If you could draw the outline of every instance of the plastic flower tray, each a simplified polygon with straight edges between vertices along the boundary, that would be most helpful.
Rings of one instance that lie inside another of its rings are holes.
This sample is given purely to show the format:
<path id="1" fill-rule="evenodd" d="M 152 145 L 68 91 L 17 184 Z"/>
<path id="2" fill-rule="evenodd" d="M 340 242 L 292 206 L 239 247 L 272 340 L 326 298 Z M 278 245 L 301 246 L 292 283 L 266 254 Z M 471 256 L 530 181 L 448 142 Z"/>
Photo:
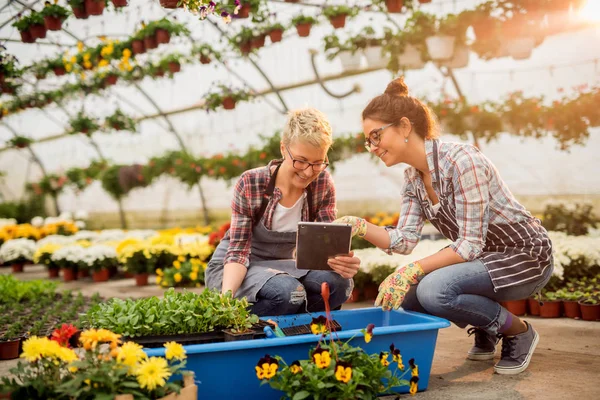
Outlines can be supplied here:
<path id="1" fill-rule="evenodd" d="M 279 355 L 289 364 L 298 359 L 308 359 L 309 349 L 315 346 L 319 339 L 318 335 L 307 334 L 295 336 L 193 345 L 184 346 L 188 357 L 186 368 L 195 372 L 199 399 L 217 399 L 240 400 L 244 399 L 279 400 L 283 393 L 272 389 L 268 384 L 261 385 L 256 376 L 255 367 L 259 359 L 267 354 L 272 356 Z M 436 342 L 439 329 L 448 327 L 450 323 L 446 319 L 403 310 L 384 312 L 379 308 L 366 308 L 331 312 L 333 318 L 345 329 L 334 334 L 343 341 L 354 337 L 350 343 L 354 346 L 359 346 L 369 353 L 377 353 L 388 350 L 391 343 L 400 349 L 405 365 L 411 357 L 419 367 L 418 391 L 427 389 Z M 275 317 L 271 317 L 282 329 L 290 327 L 310 324 L 312 318 L 324 313 L 314 313 Z M 365 343 L 362 331 L 370 323 L 375 324 L 374 335 L 370 343 Z M 164 348 L 146 349 L 148 356 L 164 356 Z M 399 387 L 396 392 L 403 393 L 408 392 L 408 387 Z"/>

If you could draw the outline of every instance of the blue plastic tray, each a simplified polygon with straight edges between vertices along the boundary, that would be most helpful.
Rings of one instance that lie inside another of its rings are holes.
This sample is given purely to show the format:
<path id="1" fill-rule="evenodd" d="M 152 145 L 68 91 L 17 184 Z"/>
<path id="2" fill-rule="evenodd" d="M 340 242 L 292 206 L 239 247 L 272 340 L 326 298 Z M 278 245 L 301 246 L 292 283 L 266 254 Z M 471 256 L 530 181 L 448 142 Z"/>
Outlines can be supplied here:
<path id="1" fill-rule="evenodd" d="M 187 369 L 195 372 L 199 399 L 238 400 L 279 400 L 283 393 L 272 389 L 268 384 L 261 386 L 255 372 L 255 367 L 259 359 L 266 354 L 281 356 L 289 364 L 298 359 L 307 359 L 309 350 L 319 341 L 319 335 L 301 335 L 279 338 L 271 338 L 184 346 L 188 356 Z M 344 329 L 336 334 L 342 340 L 356 336 L 350 343 L 355 346 L 361 346 L 368 354 L 388 351 L 391 343 L 400 349 L 405 365 L 408 369 L 408 360 L 413 357 L 419 367 L 419 376 L 418 391 L 426 390 L 428 384 L 438 331 L 451 325 L 447 320 L 414 312 L 399 311 L 383 312 L 380 307 L 337 311 L 332 312 L 333 319 L 339 322 Z M 312 318 L 324 313 L 314 313 L 272 317 L 281 327 L 310 324 Z M 375 324 L 373 339 L 367 345 L 360 330 L 365 328 L 370 323 Z M 164 356 L 164 348 L 144 349 L 149 356 Z M 397 392 L 408 392 L 408 387 L 401 387 Z"/>

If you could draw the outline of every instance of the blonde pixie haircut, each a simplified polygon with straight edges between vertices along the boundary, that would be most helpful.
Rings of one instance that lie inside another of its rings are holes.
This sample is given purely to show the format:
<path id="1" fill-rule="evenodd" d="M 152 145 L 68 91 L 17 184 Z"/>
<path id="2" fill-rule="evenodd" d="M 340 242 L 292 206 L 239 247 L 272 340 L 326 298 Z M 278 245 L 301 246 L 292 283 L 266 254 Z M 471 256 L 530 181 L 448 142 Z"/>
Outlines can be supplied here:
<path id="1" fill-rule="evenodd" d="M 310 144 L 316 147 L 328 149 L 333 143 L 331 126 L 326 116 L 318 110 L 310 107 L 306 107 L 290 111 L 283 132 L 282 141 L 284 145 L 289 146 L 293 142 L 299 141 Z"/>

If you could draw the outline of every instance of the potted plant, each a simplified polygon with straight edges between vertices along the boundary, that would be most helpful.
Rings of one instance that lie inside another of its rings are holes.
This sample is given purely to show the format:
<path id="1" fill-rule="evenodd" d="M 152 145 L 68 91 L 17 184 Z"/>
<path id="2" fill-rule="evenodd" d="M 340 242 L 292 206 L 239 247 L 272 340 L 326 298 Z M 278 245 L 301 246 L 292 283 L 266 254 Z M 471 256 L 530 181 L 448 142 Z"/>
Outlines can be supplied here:
<path id="1" fill-rule="evenodd" d="M 192 54 L 199 56 L 200 62 L 203 64 L 208 64 L 212 61 L 211 56 L 219 60 L 221 59 L 221 54 L 214 49 L 208 44 L 204 44 L 198 47 L 194 47 Z"/>
<path id="2" fill-rule="evenodd" d="M 169 71 L 171 77 L 176 73 L 181 70 L 181 62 L 184 61 L 184 57 L 178 53 L 172 53 L 165 57 L 160 61 L 160 66 L 165 70 Z"/>
<path id="3" fill-rule="evenodd" d="M 136 286 L 144 286 L 148 284 L 148 275 L 154 271 L 156 262 L 156 258 L 151 251 L 138 243 L 134 243 L 119 250 L 119 262 L 123 265 L 126 272 L 133 275 L 136 281 Z"/>
<path id="4" fill-rule="evenodd" d="M 45 265 L 48 270 L 48 275 L 49 279 L 56 278 L 59 276 L 60 267 L 53 262 L 51 258 L 52 254 L 62 246 L 56 244 L 48 243 L 44 245 L 37 248 L 33 256 L 34 263 L 38 264 Z"/>
<path id="5" fill-rule="evenodd" d="M 13 274 L 23 272 L 23 267 L 25 263 L 29 263 L 33 258 L 33 255 L 35 251 L 35 242 L 32 240 L 24 238 L 19 238 L 6 241 L 0 247 L 0 259 L 4 264 L 11 265 Z"/>
<path id="6" fill-rule="evenodd" d="M 66 74 L 65 62 L 62 58 L 58 57 L 59 58 L 52 59 L 47 61 L 47 70 L 51 70 L 55 75 L 56 76 L 62 76 Z"/>
<path id="7" fill-rule="evenodd" d="M 230 312 L 233 317 L 229 322 L 231 327 L 228 329 L 224 330 L 225 337 L 225 341 L 232 341 L 253 339 L 254 331 L 251 329 L 254 324 L 258 323 L 259 319 L 257 315 L 250 313 L 248 302 L 246 298 L 234 301 L 231 291 L 229 291 L 221 296 L 221 305 Z"/>
<path id="8" fill-rule="evenodd" d="M 342 28 L 345 26 L 346 20 L 348 16 L 352 17 L 358 15 L 358 9 L 354 7 L 350 7 L 343 5 L 338 6 L 328 6 L 323 9 L 323 14 L 328 18 L 334 29 Z"/>
<path id="9" fill-rule="evenodd" d="M 156 266 L 171 265 L 170 267 L 162 269 L 163 268 L 157 268 L 155 272 L 157 273 L 156 283 L 163 287 L 200 287 L 204 282 L 204 273 L 206 266 L 206 262 L 201 261 L 200 258 L 194 257 L 188 260 L 186 256 L 180 255 L 169 264 L 168 260 L 162 261 L 157 257 Z"/>
<path id="10" fill-rule="evenodd" d="M 61 30 L 63 21 L 67 19 L 70 14 L 67 8 L 61 6 L 57 4 L 53 4 L 46 0 L 45 6 L 41 12 L 42 16 L 43 16 L 46 29 L 53 31 L 57 31 Z"/>
<path id="11" fill-rule="evenodd" d="M 106 118 L 105 122 L 105 126 L 107 126 L 115 130 L 122 131 L 128 131 L 135 132 L 136 128 L 136 122 L 130 117 L 126 115 L 118 108 L 113 114 Z"/>
<path id="12" fill-rule="evenodd" d="M 70 121 L 71 129 L 70 133 L 73 134 L 82 133 L 89 136 L 94 132 L 98 130 L 100 127 L 96 120 L 87 116 L 83 111 L 79 111 L 76 117 Z"/>
<path id="13" fill-rule="evenodd" d="M 232 44 L 238 48 L 243 55 L 248 55 L 252 50 L 252 39 L 254 38 L 255 34 L 254 30 L 250 28 L 246 27 L 242 27 L 238 33 L 238 34 L 234 36 L 231 40 Z"/>
<path id="14" fill-rule="evenodd" d="M 182 8 L 184 4 L 185 3 L 181 0 L 160 0 L 160 5 L 164 8 L 173 9 L 178 8 Z"/>
<path id="15" fill-rule="evenodd" d="M 283 24 L 277 22 L 267 26 L 265 30 L 266 34 L 269 36 L 271 43 L 276 43 L 281 41 L 282 39 L 283 33 L 285 30 L 285 28 Z"/>
<path id="16" fill-rule="evenodd" d="M 84 250 L 81 246 L 75 245 L 68 245 L 56 250 L 51 256 L 51 261 L 60 268 L 62 273 L 64 282 L 72 281 L 77 279 L 77 272 L 84 257 L 85 257 Z"/>
<path id="17" fill-rule="evenodd" d="M 22 42 L 27 43 L 31 43 L 35 42 L 36 37 L 35 39 L 32 35 L 30 31 L 31 20 L 30 16 L 21 16 L 16 19 L 11 25 L 16 28 L 20 33 Z"/>
<path id="18" fill-rule="evenodd" d="M 89 14 L 86 10 L 85 4 L 85 0 L 67 0 L 67 3 L 71 6 L 73 13 L 77 19 L 87 19 L 89 15 Z"/>
<path id="19" fill-rule="evenodd" d="M 29 18 L 29 24 L 30 22 L 29 29 L 30 33 L 34 40 L 40 38 L 46 38 L 46 29 L 44 19 L 42 13 L 32 11 Z"/>
<path id="20" fill-rule="evenodd" d="M 333 34 L 324 37 L 324 51 L 328 59 L 331 60 L 337 57 L 340 59 L 344 70 L 355 70 L 360 67 L 361 59 L 361 55 L 357 46 L 355 46 L 352 40 L 342 43 L 337 35 Z"/>
<path id="21" fill-rule="evenodd" d="M 430 56 L 432 60 L 437 61 L 449 60 L 454 56 L 455 45 L 465 43 L 466 33 L 466 27 L 458 16 L 454 14 L 449 14 L 438 21 L 434 16 L 431 16 L 434 30 L 434 34 L 424 39 Z"/>
<path id="22" fill-rule="evenodd" d="M 578 290 L 574 291 L 571 291 L 566 288 L 562 288 L 564 289 L 557 290 L 556 293 L 558 299 L 562 300 L 564 308 L 564 315 L 569 318 L 573 318 L 576 319 L 581 318 L 581 314 L 580 307 L 578 301 L 584 297 L 584 293 Z"/>
<path id="23" fill-rule="evenodd" d="M 22 71 L 17 67 L 18 59 L 14 55 L 6 53 L 0 53 L 0 84 L 3 84 L 7 78 L 14 78 L 22 76 Z"/>
<path id="24" fill-rule="evenodd" d="M 21 338 L 23 331 L 23 325 L 19 322 L 14 322 L 3 334 L 0 338 L 0 360 L 5 360 L 14 359 L 19 357 L 19 350 Z"/>
<path id="25" fill-rule="evenodd" d="M 317 23 L 317 19 L 311 16 L 303 15 L 299 15 L 291 19 L 292 25 L 296 26 L 297 32 L 300 37 L 308 37 L 310 34 L 311 26 Z"/>
<path id="26" fill-rule="evenodd" d="M 562 303 L 558 298 L 555 292 L 543 290 L 542 293 L 542 303 L 540 306 L 540 316 L 546 318 L 556 318 L 562 315 L 561 311 L 561 307 Z"/>
<path id="27" fill-rule="evenodd" d="M 376 0 L 376 3 L 381 4 L 385 4 L 386 8 L 389 13 L 400 13 L 402 10 L 404 1 L 402 0 Z"/>
<path id="28" fill-rule="evenodd" d="M 522 316 L 526 314 L 527 308 L 527 299 L 524 299 L 520 300 L 513 300 L 500 302 L 502 306 L 507 309 L 507 311 L 517 316 Z"/>
<path id="29" fill-rule="evenodd" d="M 598 295 L 591 295 L 589 294 L 579 301 L 582 318 L 583 320 L 590 321 L 596 321 L 600 320 L 600 300 Z"/>
<path id="30" fill-rule="evenodd" d="M 15 137 L 10 140 L 9 140 L 8 144 L 11 146 L 18 148 L 25 148 L 29 146 L 33 141 L 29 138 L 22 136 L 15 136 Z"/>
<path id="31" fill-rule="evenodd" d="M 107 0 L 84 0 L 85 8 L 87 14 L 96 16 L 98 15 L 102 15 L 105 7 L 106 5 Z"/>
<path id="32" fill-rule="evenodd" d="M 122 8 L 127 6 L 128 4 L 128 0 L 111 0 L 115 8 Z"/>

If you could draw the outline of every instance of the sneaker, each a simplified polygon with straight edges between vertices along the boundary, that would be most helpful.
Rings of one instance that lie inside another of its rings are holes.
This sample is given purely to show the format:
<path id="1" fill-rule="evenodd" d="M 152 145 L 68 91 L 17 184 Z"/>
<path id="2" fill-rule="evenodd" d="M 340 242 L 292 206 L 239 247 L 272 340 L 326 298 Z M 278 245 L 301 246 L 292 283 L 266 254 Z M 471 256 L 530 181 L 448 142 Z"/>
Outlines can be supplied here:
<path id="1" fill-rule="evenodd" d="M 471 360 L 489 360 L 494 358 L 495 353 L 496 349 L 496 345 L 499 339 L 495 336 L 488 333 L 480 328 L 472 327 L 467 332 L 470 336 L 475 334 L 475 342 L 474 346 L 470 349 L 468 353 L 467 358 Z"/>
<path id="2" fill-rule="evenodd" d="M 494 367 L 495 372 L 499 374 L 511 375 L 520 373 L 526 369 L 530 363 L 531 357 L 539 341 L 539 335 L 529 323 L 525 322 L 528 328 L 526 332 L 513 336 L 502 336 L 502 348 L 501 359 Z"/>

